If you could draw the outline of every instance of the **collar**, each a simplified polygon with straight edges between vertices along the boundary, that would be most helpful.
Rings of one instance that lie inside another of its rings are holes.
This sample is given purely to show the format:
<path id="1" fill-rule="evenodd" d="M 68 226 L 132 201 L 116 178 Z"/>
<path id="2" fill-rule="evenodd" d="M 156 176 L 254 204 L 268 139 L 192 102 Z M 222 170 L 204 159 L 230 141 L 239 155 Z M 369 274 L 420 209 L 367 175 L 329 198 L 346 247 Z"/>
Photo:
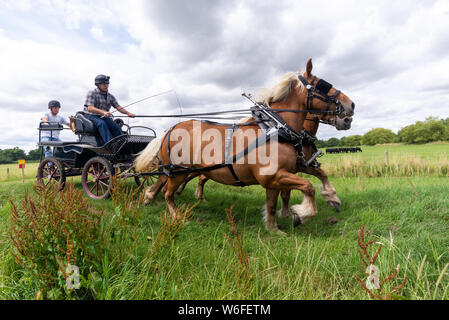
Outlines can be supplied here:
<path id="1" fill-rule="evenodd" d="M 105 94 L 109 95 L 109 92 L 103 93 L 98 89 L 100 88 L 95 88 L 94 90 L 96 93 L 104 95 Z"/>

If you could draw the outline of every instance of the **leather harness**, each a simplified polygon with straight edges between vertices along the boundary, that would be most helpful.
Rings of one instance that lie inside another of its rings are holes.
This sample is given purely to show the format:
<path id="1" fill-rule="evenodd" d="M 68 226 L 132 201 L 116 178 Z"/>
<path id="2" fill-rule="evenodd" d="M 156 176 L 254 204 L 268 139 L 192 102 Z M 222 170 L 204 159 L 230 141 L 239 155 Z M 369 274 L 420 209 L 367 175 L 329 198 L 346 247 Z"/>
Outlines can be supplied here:
<path id="1" fill-rule="evenodd" d="M 333 85 L 321 79 L 317 81 L 315 76 L 310 84 L 303 76 L 298 75 L 299 80 L 302 82 L 307 90 L 307 110 L 273 109 L 265 105 L 257 103 L 251 109 L 252 116 L 255 120 L 247 123 L 227 125 L 227 135 L 225 141 L 225 162 L 219 164 L 203 168 L 192 168 L 179 165 L 169 164 L 159 166 L 159 174 L 170 176 L 175 175 L 216 170 L 227 166 L 235 180 L 237 186 L 246 186 L 246 184 L 239 179 L 233 167 L 236 161 L 247 155 L 248 153 L 271 140 L 276 135 L 279 141 L 292 144 L 297 153 L 297 165 L 305 167 L 310 166 L 315 168 L 319 168 L 320 164 L 316 161 L 316 157 L 320 156 L 321 152 L 317 150 L 315 143 L 317 138 L 304 129 L 299 133 L 289 126 L 278 114 L 278 112 L 293 112 L 316 113 L 337 115 L 341 115 L 343 111 L 342 104 L 336 99 L 341 92 L 337 90 L 332 96 L 327 95 Z M 239 153 L 229 158 L 229 150 L 231 150 L 233 133 L 241 126 L 251 125 L 255 123 L 265 132 L 252 143 Z M 303 145 L 312 145 L 315 154 L 309 161 L 305 162 L 304 155 L 302 151 Z M 328 103 L 326 110 L 312 110 L 314 98 L 321 100 Z M 176 125 L 169 129 L 164 139 L 168 138 L 168 155 L 170 160 L 170 134 Z M 332 103 L 336 105 L 335 111 L 330 111 Z M 224 125 L 219 123 L 213 123 L 219 125 Z M 210 121 L 201 121 L 211 123 Z"/>

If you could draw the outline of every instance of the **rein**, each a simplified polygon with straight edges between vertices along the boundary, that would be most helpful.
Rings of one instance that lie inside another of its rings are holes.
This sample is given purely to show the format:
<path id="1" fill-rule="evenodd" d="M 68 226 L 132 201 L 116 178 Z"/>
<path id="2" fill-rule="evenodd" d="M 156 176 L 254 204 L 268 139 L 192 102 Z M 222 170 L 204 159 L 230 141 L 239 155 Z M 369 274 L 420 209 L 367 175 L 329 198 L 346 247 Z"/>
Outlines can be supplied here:
<path id="1" fill-rule="evenodd" d="M 328 93 L 332 87 L 332 85 L 324 80 L 321 79 L 317 81 L 316 85 L 314 85 L 317 78 L 315 76 L 310 84 L 302 75 L 298 75 L 298 79 L 302 82 L 307 90 L 307 110 L 273 109 L 271 111 L 278 112 L 309 113 L 314 114 L 319 114 L 336 115 L 343 119 L 344 115 L 344 109 L 341 103 L 337 98 L 341 91 L 337 90 L 333 95 L 329 96 Z M 237 109 L 239 110 L 234 110 L 202 113 L 183 114 L 165 115 L 136 115 L 135 118 L 191 118 L 202 118 L 205 116 L 211 116 L 229 114 L 238 114 L 251 112 L 253 109 Z M 326 110 L 313 109 L 313 99 L 315 98 L 327 103 L 328 103 Z M 246 97 L 258 107 L 266 110 L 268 107 L 256 101 L 249 95 L 243 92 L 242 96 Z M 336 104 L 336 111 L 330 111 L 331 105 Z M 226 118 L 216 118 L 222 120 L 226 120 Z M 124 118 L 128 116 L 120 116 Z M 230 118 L 229 120 L 234 120 Z"/>

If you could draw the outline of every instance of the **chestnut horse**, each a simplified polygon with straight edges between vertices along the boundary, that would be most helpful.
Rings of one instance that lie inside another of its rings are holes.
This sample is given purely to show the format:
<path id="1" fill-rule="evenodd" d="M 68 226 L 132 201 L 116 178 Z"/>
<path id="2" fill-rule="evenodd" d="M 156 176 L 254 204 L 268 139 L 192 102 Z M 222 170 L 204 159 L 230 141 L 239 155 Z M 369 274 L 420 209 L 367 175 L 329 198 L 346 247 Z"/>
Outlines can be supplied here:
<path id="1" fill-rule="evenodd" d="M 298 146 L 301 146 L 299 133 L 302 129 L 307 113 L 337 114 L 340 118 L 351 117 L 354 113 L 354 103 L 344 94 L 325 81 L 312 75 L 312 62 L 309 58 L 304 74 L 288 73 L 270 90 L 264 96 L 264 103 L 271 106 L 271 110 L 278 112 L 277 130 L 285 129 L 289 136 L 290 142 L 274 139 L 265 145 L 269 155 L 276 154 L 275 171 L 271 169 L 272 163 L 266 163 L 258 159 L 253 164 L 249 159 L 251 146 L 256 145 L 255 150 L 261 148 L 254 141 L 244 140 L 244 144 L 234 150 L 231 156 L 233 162 L 223 165 L 228 158 L 217 159 L 216 154 L 226 154 L 226 126 L 212 123 L 191 120 L 182 122 L 171 128 L 162 136 L 152 141 L 139 155 L 135 161 L 136 172 L 147 172 L 163 167 L 168 177 L 165 189 L 165 200 L 174 220 L 179 218 L 174 198 L 175 192 L 191 171 L 201 172 L 208 178 L 220 183 L 230 185 L 251 185 L 258 184 L 266 188 L 266 229 L 278 231 L 275 214 L 277 198 L 281 191 L 300 190 L 303 194 L 304 198 L 301 204 L 292 207 L 294 219 L 304 222 L 317 214 L 315 199 L 315 189 L 309 181 L 296 175 L 298 156 Z M 233 145 L 237 145 L 236 136 L 244 136 L 247 130 L 258 131 L 258 125 L 249 123 L 239 126 L 233 133 L 232 139 Z M 213 136 L 208 139 L 194 139 L 198 134 L 209 132 L 218 132 L 219 136 Z M 204 154 L 212 155 L 212 160 L 204 161 Z M 173 164 L 173 156 L 177 156 L 177 161 Z M 242 164 L 234 160 L 243 160 Z"/>
<path id="2" fill-rule="evenodd" d="M 321 180 L 320 193 L 327 203 L 337 211 L 340 209 L 341 202 L 337 195 L 336 190 L 330 182 L 327 175 L 321 167 L 310 166 L 306 166 L 299 164 L 297 168 L 297 172 L 302 172 L 316 177 Z M 304 129 L 312 136 L 316 136 L 320 122 L 334 126 L 338 130 L 349 130 L 351 126 L 352 118 L 337 119 L 333 119 L 328 116 L 329 115 L 321 116 L 316 115 L 311 118 L 308 117 L 304 123 Z M 190 182 L 195 177 L 199 176 L 198 184 L 195 192 L 195 196 L 197 199 L 204 200 L 204 185 L 209 180 L 206 176 L 193 173 L 189 175 L 176 192 L 177 195 L 181 194 L 188 182 Z M 285 217 L 289 215 L 288 203 L 290 198 L 290 191 L 281 191 L 280 193 L 282 200 L 282 207 L 279 213 L 279 217 Z M 158 180 L 152 187 L 146 201 L 150 201 L 155 197 L 166 181 L 166 176 L 161 176 Z M 316 151 L 312 144 L 303 144 L 302 149 L 305 161 L 310 160 Z"/>

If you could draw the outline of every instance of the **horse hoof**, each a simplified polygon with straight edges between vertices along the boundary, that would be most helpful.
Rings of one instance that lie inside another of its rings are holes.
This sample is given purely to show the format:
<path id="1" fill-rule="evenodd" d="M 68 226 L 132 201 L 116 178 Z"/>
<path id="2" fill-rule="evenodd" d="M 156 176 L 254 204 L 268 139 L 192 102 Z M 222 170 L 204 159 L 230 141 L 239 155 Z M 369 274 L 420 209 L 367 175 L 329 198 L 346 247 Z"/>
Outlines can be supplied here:
<path id="1" fill-rule="evenodd" d="M 333 201 L 327 201 L 328 204 L 335 209 L 335 211 L 339 212 L 340 210 L 340 203 Z"/>
<path id="2" fill-rule="evenodd" d="M 297 227 L 298 225 L 302 224 L 301 220 L 299 216 L 300 215 L 295 214 L 293 215 L 292 216 L 293 227 Z"/>

